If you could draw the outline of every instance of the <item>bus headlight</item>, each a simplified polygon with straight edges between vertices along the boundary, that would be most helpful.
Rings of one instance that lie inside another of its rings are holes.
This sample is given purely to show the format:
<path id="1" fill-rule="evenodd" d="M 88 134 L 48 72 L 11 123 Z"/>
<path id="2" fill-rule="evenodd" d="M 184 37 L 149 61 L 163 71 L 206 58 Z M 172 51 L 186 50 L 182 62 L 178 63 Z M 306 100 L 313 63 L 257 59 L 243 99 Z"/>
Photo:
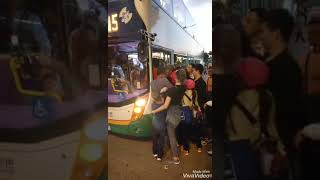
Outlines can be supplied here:
<path id="1" fill-rule="evenodd" d="M 135 107 L 134 109 L 134 113 L 139 114 L 142 112 L 142 108 L 140 107 Z"/>
<path id="2" fill-rule="evenodd" d="M 102 120 L 97 120 L 93 122 L 91 122 L 85 125 L 84 130 L 85 135 L 89 138 L 93 140 L 97 140 L 102 141 L 107 139 L 106 130 L 107 132 L 107 127 L 106 123 L 104 119 L 100 119 Z"/>
<path id="3" fill-rule="evenodd" d="M 103 150 L 102 145 L 98 144 L 85 144 L 81 146 L 80 149 L 79 155 L 81 159 L 89 162 L 93 162 L 96 161 L 101 158 L 103 154 Z"/>
<path id="4" fill-rule="evenodd" d="M 141 107 L 145 106 L 146 104 L 146 100 L 144 99 L 138 99 L 135 104 L 136 106 Z"/>
<path id="5" fill-rule="evenodd" d="M 148 93 L 147 95 L 140 97 L 135 101 L 134 105 L 133 112 L 131 120 L 133 121 L 137 120 L 141 117 L 142 117 L 144 111 L 146 107 L 148 98 Z"/>

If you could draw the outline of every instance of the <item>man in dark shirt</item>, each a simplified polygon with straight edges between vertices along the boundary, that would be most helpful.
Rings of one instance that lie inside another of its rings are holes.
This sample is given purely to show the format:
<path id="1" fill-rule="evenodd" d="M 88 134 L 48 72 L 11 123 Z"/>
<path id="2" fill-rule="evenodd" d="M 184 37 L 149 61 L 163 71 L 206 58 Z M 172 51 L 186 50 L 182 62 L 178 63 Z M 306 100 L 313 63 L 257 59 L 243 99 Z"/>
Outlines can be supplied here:
<path id="1" fill-rule="evenodd" d="M 202 75 L 204 69 L 203 65 L 199 64 L 195 64 L 193 68 L 193 72 L 195 83 L 195 90 L 197 94 L 198 98 L 198 102 L 201 109 L 202 111 L 204 107 L 204 105 L 207 101 L 208 100 L 207 97 L 206 88 L 207 90 L 206 84 L 207 83 L 203 80 Z"/>
<path id="2" fill-rule="evenodd" d="M 261 35 L 263 40 L 263 43 L 270 56 L 267 61 L 270 71 L 269 83 L 268 83 L 267 87 L 272 93 L 275 99 L 276 105 L 276 121 L 277 127 L 280 137 L 288 151 L 292 150 L 293 141 L 297 131 L 303 127 L 304 123 L 302 108 L 302 76 L 301 71 L 297 63 L 288 52 L 288 42 L 293 30 L 294 24 L 293 18 L 288 11 L 281 9 L 270 11 L 267 18 Z"/>
<path id="3" fill-rule="evenodd" d="M 192 79 L 193 80 L 194 79 L 193 75 L 193 71 L 192 73 L 194 66 L 194 64 L 190 63 L 192 64 L 188 64 L 186 68 L 187 78 L 188 79 Z"/>
<path id="4" fill-rule="evenodd" d="M 252 44 L 257 42 L 254 42 L 254 39 L 259 39 L 257 36 L 260 31 L 261 31 L 262 25 L 264 23 L 267 13 L 266 9 L 260 8 L 255 8 L 250 10 L 248 14 L 243 18 L 242 23 L 242 29 L 240 30 L 242 41 L 242 57 L 247 57 L 251 56 L 256 57 L 262 60 L 264 59 L 264 55 L 261 55 L 252 48 Z"/>
<path id="5" fill-rule="evenodd" d="M 207 87 L 206 83 L 203 79 L 202 76 L 204 69 L 203 65 L 199 64 L 195 64 L 193 68 L 193 72 L 195 83 L 195 90 L 197 95 L 198 103 L 202 112 L 204 112 L 204 106 L 207 101 L 208 101 L 207 94 Z M 202 126 L 201 123 L 197 123 L 199 124 L 195 124 L 194 129 L 194 133 L 196 137 L 209 137 L 209 130 L 207 126 Z M 208 124 L 208 119 L 204 119 L 205 124 Z M 198 148 L 198 152 L 201 152 L 201 149 L 199 145 Z"/>

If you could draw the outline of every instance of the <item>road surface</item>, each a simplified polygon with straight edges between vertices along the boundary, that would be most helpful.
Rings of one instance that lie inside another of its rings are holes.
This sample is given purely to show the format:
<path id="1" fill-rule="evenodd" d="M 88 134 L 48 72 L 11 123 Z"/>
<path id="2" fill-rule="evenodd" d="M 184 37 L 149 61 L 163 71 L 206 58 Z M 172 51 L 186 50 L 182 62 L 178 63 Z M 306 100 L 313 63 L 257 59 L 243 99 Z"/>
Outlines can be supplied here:
<path id="1" fill-rule="evenodd" d="M 199 177 L 203 174 L 207 177 L 212 176 L 212 158 L 207 155 L 207 146 L 204 147 L 202 153 L 198 153 L 194 145 L 190 146 L 192 147 L 189 156 L 181 155 L 181 162 L 178 166 L 170 163 L 171 157 L 170 151 L 168 150 L 162 162 L 156 160 L 153 157 L 151 149 L 152 144 L 151 141 L 142 141 L 129 139 L 110 134 L 108 136 L 108 179 L 127 180 L 174 180 L 187 179 L 182 176 L 191 175 L 192 177 L 193 171 L 198 171 L 194 173 Z M 206 179 L 213 179 L 211 178 L 203 178 Z"/>

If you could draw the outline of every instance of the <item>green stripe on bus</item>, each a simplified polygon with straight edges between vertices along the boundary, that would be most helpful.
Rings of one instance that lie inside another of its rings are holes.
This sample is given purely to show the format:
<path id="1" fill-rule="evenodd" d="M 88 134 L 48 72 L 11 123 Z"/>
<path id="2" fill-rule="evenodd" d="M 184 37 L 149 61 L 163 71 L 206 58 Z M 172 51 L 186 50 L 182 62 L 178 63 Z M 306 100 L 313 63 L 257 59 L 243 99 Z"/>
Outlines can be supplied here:
<path id="1" fill-rule="evenodd" d="M 151 137 L 152 125 L 152 115 L 144 115 L 144 116 L 128 125 L 117 125 L 109 124 L 113 133 L 130 136 L 145 138 L 146 137 Z"/>

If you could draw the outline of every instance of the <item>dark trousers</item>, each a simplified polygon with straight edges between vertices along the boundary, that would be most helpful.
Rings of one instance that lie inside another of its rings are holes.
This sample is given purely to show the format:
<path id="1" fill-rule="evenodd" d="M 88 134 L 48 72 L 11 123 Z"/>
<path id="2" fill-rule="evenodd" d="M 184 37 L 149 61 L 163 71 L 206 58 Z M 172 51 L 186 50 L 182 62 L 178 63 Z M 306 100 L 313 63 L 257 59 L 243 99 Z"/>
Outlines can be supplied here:
<path id="1" fill-rule="evenodd" d="M 167 131 L 169 140 L 172 153 L 173 157 L 179 157 L 179 153 L 177 145 L 176 132 L 176 127 L 169 122 L 167 124 Z"/>
<path id="2" fill-rule="evenodd" d="M 251 146 L 249 141 L 234 141 L 229 143 L 228 148 L 229 151 L 231 155 L 232 159 L 233 166 L 235 171 L 235 175 L 237 176 L 237 180 L 256 180 L 263 179 L 260 167 L 260 164 L 258 159 L 253 149 Z"/>
<path id="3" fill-rule="evenodd" d="M 302 147 L 301 156 L 300 155 L 301 161 L 301 180 L 314 179 L 320 179 L 319 166 L 316 165 L 320 162 L 320 154 L 319 156 L 320 148 L 320 141 L 316 141 L 308 140 L 307 141 L 303 143 Z"/>
<path id="4" fill-rule="evenodd" d="M 202 126 L 200 122 L 196 122 L 192 123 L 191 129 L 193 142 L 196 144 L 197 148 L 201 148 L 202 146 L 201 142 L 201 138 L 203 134 L 203 131 Z"/>
<path id="5" fill-rule="evenodd" d="M 212 107 L 208 107 L 205 109 L 205 113 L 206 117 L 205 115 L 206 124 L 205 129 L 204 127 L 206 134 L 205 132 L 205 137 L 210 138 L 208 139 L 212 139 L 212 132 L 213 122 L 212 124 L 213 118 L 212 114 L 213 110 Z"/>
<path id="6" fill-rule="evenodd" d="M 176 130 L 176 134 L 178 143 L 182 145 L 184 150 L 187 151 L 191 150 L 190 149 L 189 141 L 190 141 L 191 124 L 186 123 L 185 121 L 181 121 L 179 125 L 177 126 Z"/>

